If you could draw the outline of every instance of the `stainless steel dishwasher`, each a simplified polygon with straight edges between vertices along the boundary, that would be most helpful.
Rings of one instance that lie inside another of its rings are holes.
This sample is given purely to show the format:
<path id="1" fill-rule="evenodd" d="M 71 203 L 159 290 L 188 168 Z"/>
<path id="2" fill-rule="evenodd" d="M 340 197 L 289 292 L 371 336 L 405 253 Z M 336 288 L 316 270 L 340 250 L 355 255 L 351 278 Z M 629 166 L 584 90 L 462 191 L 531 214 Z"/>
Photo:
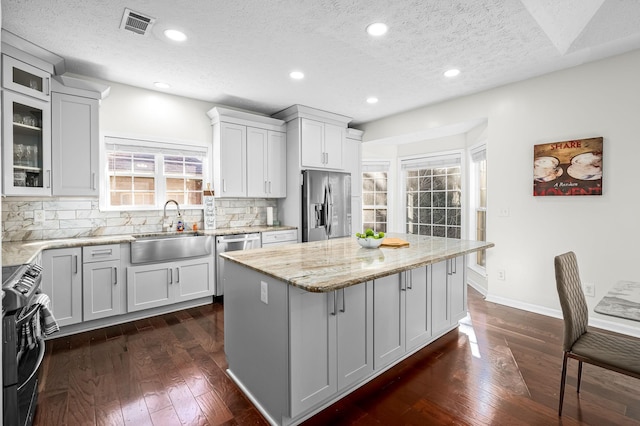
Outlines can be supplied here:
<path id="1" fill-rule="evenodd" d="M 216 237 L 216 276 L 215 295 L 220 296 L 224 294 L 224 280 L 223 282 L 224 265 L 225 261 L 219 255 L 226 252 L 232 251 L 253 249 L 254 248 L 261 248 L 261 238 L 260 233 L 249 233 L 245 234 L 224 235 Z"/>

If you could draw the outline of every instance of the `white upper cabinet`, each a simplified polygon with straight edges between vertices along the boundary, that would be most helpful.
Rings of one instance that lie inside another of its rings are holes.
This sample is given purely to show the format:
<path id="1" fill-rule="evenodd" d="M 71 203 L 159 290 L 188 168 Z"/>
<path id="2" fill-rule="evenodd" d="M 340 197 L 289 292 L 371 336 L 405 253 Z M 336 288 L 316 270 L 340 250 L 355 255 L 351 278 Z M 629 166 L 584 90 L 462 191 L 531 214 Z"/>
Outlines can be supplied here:
<path id="1" fill-rule="evenodd" d="M 3 190 L 5 195 L 28 196 L 98 196 L 99 148 L 98 111 L 100 99 L 108 95 L 110 87 L 75 77 L 52 75 L 57 71 L 64 70 L 63 59 L 34 45 L 29 47 L 30 54 L 10 44 L 17 41 L 21 47 L 29 43 L 23 40 L 16 40 L 11 34 L 6 45 L 3 32 L 2 76 L 3 96 Z M 33 51 L 45 56 L 40 57 Z"/>
<path id="2" fill-rule="evenodd" d="M 269 131 L 268 136 L 268 143 L 267 158 L 269 185 L 269 197 L 276 198 L 281 198 L 286 197 L 286 133 L 280 132 Z"/>
<path id="3" fill-rule="evenodd" d="M 213 124 L 214 184 L 215 195 L 219 197 L 245 197 L 278 198 L 286 196 L 286 139 L 284 129 L 284 123 L 280 120 L 248 113 L 216 107 L 208 112 Z"/>
<path id="4" fill-rule="evenodd" d="M 214 126 L 214 190 L 216 195 L 220 197 L 246 197 L 247 193 L 246 174 L 246 151 L 247 137 L 246 126 L 222 122 Z"/>
<path id="5" fill-rule="evenodd" d="M 7 89 L 43 100 L 50 101 L 51 85 L 51 73 L 6 55 L 2 55 L 2 79 L 3 87 Z"/>
<path id="6" fill-rule="evenodd" d="M 281 198 L 286 196 L 286 139 L 285 133 L 249 127 L 247 129 L 247 163 L 248 197 L 276 198 Z"/>
<path id="7" fill-rule="evenodd" d="M 53 196 L 98 196 L 99 155 L 98 116 L 99 103 L 98 99 L 94 99 L 53 92 L 52 97 L 52 150 Z"/>
<path id="8" fill-rule="evenodd" d="M 51 196 L 51 103 L 5 90 L 2 95 L 3 107 L 3 137 L 2 144 L 3 166 L 3 186 L 5 195 L 40 196 Z"/>
<path id="9" fill-rule="evenodd" d="M 343 165 L 342 156 L 345 129 L 335 125 L 304 118 L 301 121 L 301 165 L 305 167 L 342 169 Z"/>

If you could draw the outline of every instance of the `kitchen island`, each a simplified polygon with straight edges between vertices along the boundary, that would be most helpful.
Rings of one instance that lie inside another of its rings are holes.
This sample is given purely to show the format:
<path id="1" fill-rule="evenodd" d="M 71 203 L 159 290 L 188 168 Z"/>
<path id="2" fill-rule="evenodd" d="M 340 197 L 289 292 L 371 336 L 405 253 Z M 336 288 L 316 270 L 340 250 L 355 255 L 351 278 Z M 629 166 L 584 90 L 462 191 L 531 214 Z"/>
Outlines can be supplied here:
<path id="1" fill-rule="evenodd" d="M 466 313 L 466 254 L 493 247 L 492 243 L 401 234 L 390 234 L 410 242 L 410 247 L 369 249 L 360 248 L 354 237 L 221 254 L 225 261 L 225 299 L 224 303 L 225 345 L 229 374 L 271 423 L 281 425 L 297 424 L 346 395 L 456 327 Z"/>

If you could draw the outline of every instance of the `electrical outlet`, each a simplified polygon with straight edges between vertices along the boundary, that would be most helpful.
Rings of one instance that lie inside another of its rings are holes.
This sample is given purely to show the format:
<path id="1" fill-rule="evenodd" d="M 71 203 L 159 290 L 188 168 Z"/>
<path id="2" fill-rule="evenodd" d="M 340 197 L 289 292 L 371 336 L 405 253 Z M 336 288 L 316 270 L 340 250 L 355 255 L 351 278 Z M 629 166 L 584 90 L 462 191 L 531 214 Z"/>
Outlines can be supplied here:
<path id="1" fill-rule="evenodd" d="M 504 208 L 500 208 L 498 214 L 499 217 L 506 217 L 510 216 L 510 212 L 509 208 L 502 207 Z"/>
<path id="2" fill-rule="evenodd" d="M 595 283 L 585 282 L 583 284 L 583 290 L 586 296 L 593 297 L 595 297 Z"/>
<path id="3" fill-rule="evenodd" d="M 43 210 L 34 210 L 34 223 L 41 223 L 45 222 L 45 211 Z"/>
<path id="4" fill-rule="evenodd" d="M 263 281 L 261 281 L 261 293 L 260 297 L 262 302 L 266 304 L 268 304 L 268 283 Z"/>
<path id="5" fill-rule="evenodd" d="M 502 281 L 506 280 L 506 272 L 504 269 L 500 269 L 498 270 L 497 271 L 497 279 Z"/>

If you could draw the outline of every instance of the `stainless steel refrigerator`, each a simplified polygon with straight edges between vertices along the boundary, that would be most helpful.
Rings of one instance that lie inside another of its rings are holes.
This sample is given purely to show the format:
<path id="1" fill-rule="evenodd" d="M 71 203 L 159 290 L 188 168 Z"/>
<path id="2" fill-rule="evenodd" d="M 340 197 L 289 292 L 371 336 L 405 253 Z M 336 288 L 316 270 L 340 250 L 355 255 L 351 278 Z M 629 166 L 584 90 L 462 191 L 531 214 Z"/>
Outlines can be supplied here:
<path id="1" fill-rule="evenodd" d="M 302 173 L 303 177 L 302 194 L 302 242 L 325 240 L 331 238 L 345 237 L 351 235 L 351 173 L 321 171 L 317 170 L 304 170 Z"/>

